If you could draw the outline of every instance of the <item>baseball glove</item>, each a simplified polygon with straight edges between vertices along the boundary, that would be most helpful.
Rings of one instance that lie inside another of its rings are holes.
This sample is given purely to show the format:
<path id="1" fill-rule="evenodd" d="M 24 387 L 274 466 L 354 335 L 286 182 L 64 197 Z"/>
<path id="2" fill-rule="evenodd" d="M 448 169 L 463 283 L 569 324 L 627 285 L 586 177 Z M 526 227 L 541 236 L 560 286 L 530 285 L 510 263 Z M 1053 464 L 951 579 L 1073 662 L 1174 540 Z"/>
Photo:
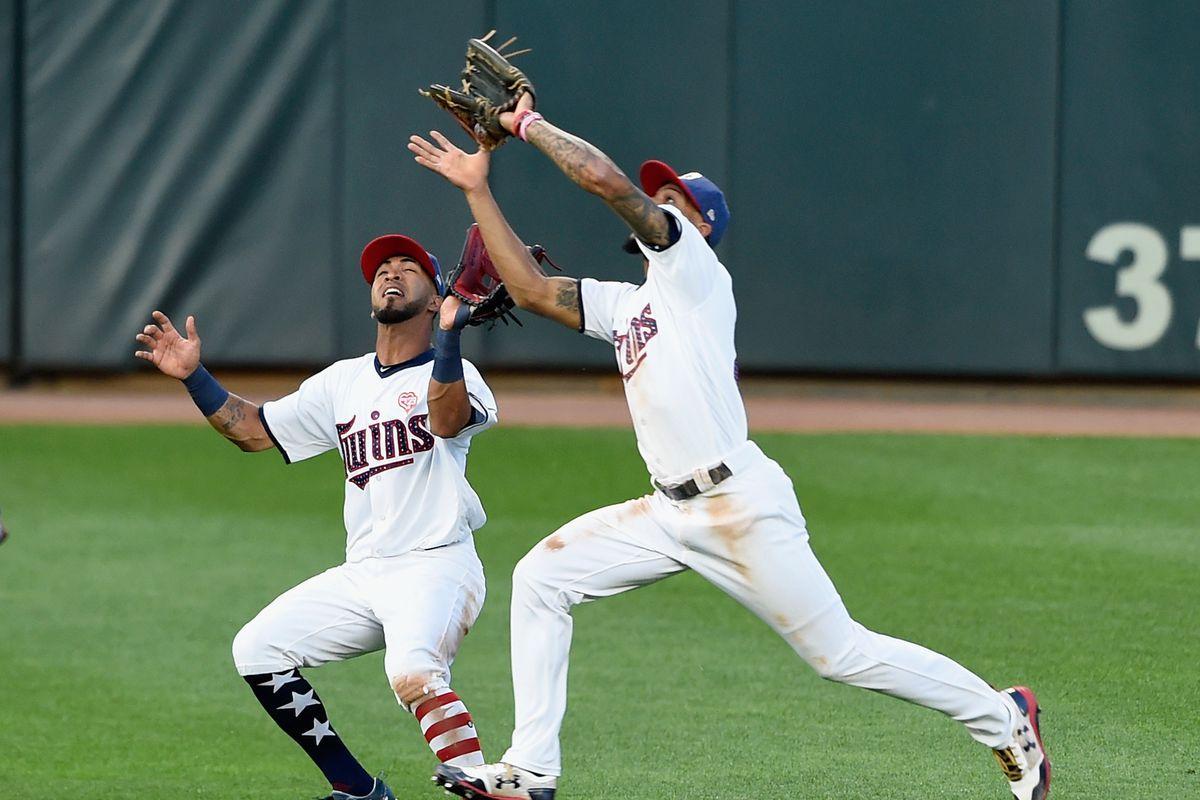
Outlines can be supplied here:
<path id="1" fill-rule="evenodd" d="M 534 87 L 524 73 L 509 62 L 512 57 L 531 51 L 527 49 L 503 53 L 504 49 L 516 41 L 516 36 L 510 39 L 498 48 L 491 47 L 486 41 L 495 33 L 494 29 L 481 39 L 469 39 L 466 55 L 466 64 L 462 72 L 461 91 L 441 84 L 434 84 L 418 91 L 450 113 L 475 141 L 485 150 L 495 150 L 511 135 L 499 124 L 500 113 L 514 110 L 521 95 L 526 92 L 534 95 Z"/>
<path id="2" fill-rule="evenodd" d="M 490 323 L 493 327 L 498 320 L 507 324 L 510 319 L 518 325 L 522 324 L 513 311 L 515 302 L 504 285 L 487 251 L 477 224 L 472 224 L 468 229 L 460 261 L 447 278 L 447 294 L 452 294 L 472 308 L 467 325 L 478 325 Z M 532 257 L 540 264 L 547 262 L 556 269 L 561 269 L 547 256 L 544 246 L 534 245 L 528 248 Z"/>

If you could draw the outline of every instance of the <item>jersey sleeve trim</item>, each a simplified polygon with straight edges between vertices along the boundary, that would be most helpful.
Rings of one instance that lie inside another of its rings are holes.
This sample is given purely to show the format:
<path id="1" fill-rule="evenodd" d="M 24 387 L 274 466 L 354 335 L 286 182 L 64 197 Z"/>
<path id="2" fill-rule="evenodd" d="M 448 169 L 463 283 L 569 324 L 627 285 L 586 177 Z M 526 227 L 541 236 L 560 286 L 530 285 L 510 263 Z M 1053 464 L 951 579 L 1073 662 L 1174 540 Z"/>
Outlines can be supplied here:
<path id="1" fill-rule="evenodd" d="M 667 250 L 677 243 L 682 237 L 681 222 L 675 215 L 667 211 L 665 206 L 658 206 L 662 210 L 668 221 L 668 242 L 664 245 L 658 245 L 649 243 L 639 240 L 644 246 L 656 252 L 661 253 Z"/>
<path id="2" fill-rule="evenodd" d="M 575 278 L 578 299 L 579 297 L 579 325 L 576 331 L 581 334 L 586 334 L 586 322 L 582 286 L 582 278 Z"/>
<path id="3" fill-rule="evenodd" d="M 267 421 L 265 413 L 265 405 L 258 409 L 259 418 L 267 435 L 275 447 L 280 453 L 285 463 L 290 465 L 292 461 L 289 455 L 273 433 Z"/>
<path id="4" fill-rule="evenodd" d="M 472 414 L 470 419 L 467 424 L 462 428 L 456 436 L 470 431 L 487 423 L 490 418 L 490 414 L 486 406 L 482 400 L 473 393 L 467 393 L 472 410 Z"/>
<path id="5" fill-rule="evenodd" d="M 487 425 L 493 419 L 483 400 L 473 393 L 468 392 L 468 397 L 471 410 L 471 415 L 467 423 L 454 435 L 440 438 L 453 439 L 472 432 L 477 429 Z"/>

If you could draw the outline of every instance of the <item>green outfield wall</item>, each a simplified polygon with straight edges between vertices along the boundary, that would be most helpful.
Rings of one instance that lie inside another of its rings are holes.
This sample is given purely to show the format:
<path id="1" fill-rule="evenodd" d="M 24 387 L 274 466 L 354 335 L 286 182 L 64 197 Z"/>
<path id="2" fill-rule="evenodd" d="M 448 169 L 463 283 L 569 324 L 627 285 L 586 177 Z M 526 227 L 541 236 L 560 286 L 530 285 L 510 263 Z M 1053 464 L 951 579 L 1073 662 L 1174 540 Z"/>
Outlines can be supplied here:
<path id="1" fill-rule="evenodd" d="M 739 301 L 738 348 L 743 368 L 768 371 L 1006 376 L 1200 377 L 1200 5 L 1190 2 L 852 0 L 848 2 L 689 2 L 482 0 L 429 5 L 379 0 L 0 0 L 0 101 L 7 112 L 0 140 L 0 359 L 34 371 L 133 369 L 131 338 L 152 308 L 198 316 L 208 362 L 217 365 L 319 365 L 372 347 L 367 292 L 355 265 L 360 246 L 383 231 L 410 232 L 452 266 L 470 218 L 459 193 L 413 164 L 404 146 L 408 134 L 436 127 L 461 138 L 450 120 L 414 91 L 422 84 L 456 79 L 466 38 L 494 27 L 535 49 L 523 59 L 547 117 L 603 148 L 630 174 L 649 156 L 708 174 L 727 191 L 734 220 L 718 252 L 734 276 Z M 619 251 L 625 228 L 600 202 L 574 188 L 535 150 L 518 142 L 499 150 L 492 165 L 496 192 L 521 237 L 544 244 L 569 273 L 637 281 L 640 261 Z M 612 355 L 600 344 L 528 317 L 524 326 L 467 335 L 466 353 L 483 365 L 607 368 Z"/>
<path id="2" fill-rule="evenodd" d="M 14 184 L 15 175 L 12 137 L 14 132 L 13 115 L 15 100 L 15 84 L 13 72 L 15 35 L 14 0 L 0 0 L 0 65 L 0 117 L 9 124 L 0 125 L 0 321 L 0 363 L 11 360 L 12 352 L 12 333 L 17 320 L 13 319 L 15 308 L 13 294 L 14 285 L 13 258 L 14 211 L 13 206 L 17 188 Z"/>

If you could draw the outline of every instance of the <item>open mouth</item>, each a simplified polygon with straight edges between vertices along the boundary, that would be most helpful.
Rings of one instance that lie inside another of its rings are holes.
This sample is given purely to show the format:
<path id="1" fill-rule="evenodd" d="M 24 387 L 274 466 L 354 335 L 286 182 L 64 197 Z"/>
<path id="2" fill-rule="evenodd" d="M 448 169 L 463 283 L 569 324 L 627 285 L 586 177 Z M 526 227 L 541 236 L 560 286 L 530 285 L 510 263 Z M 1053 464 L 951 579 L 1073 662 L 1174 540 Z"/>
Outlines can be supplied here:
<path id="1" fill-rule="evenodd" d="M 395 287 L 390 287 L 384 291 L 383 296 L 386 297 L 396 297 L 403 298 L 403 292 L 399 288 Z"/>

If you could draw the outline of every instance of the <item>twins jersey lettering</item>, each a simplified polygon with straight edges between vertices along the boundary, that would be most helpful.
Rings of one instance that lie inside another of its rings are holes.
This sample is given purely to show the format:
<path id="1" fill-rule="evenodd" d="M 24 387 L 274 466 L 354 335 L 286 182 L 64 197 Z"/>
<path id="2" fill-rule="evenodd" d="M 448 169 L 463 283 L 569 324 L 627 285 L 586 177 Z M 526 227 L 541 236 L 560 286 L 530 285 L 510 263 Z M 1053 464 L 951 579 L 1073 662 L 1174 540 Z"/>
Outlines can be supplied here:
<path id="1" fill-rule="evenodd" d="M 475 415 L 472 423 L 454 438 L 437 438 L 429 430 L 427 396 L 433 357 L 432 350 L 406 363 L 383 369 L 373 353 L 338 362 L 304 381 L 295 393 L 262 405 L 262 421 L 288 463 L 300 461 L 334 449 L 340 451 L 346 476 L 344 518 L 347 534 L 346 561 L 399 555 L 414 549 L 427 549 L 464 540 L 487 521 L 480 500 L 464 476 L 470 438 L 498 422 L 496 401 L 474 365 L 463 360 L 465 383 Z"/>
<path id="2" fill-rule="evenodd" d="M 697 229 L 672 205 L 661 205 L 677 222 L 681 232 L 678 241 L 659 252 L 638 241 L 650 264 L 646 281 L 641 285 L 584 278 L 580 283 L 584 333 L 613 344 L 641 454 L 653 478 L 667 485 L 688 480 L 693 470 L 716 465 L 747 440 L 747 419 L 736 381 L 734 334 L 736 311 L 730 275 Z"/>

